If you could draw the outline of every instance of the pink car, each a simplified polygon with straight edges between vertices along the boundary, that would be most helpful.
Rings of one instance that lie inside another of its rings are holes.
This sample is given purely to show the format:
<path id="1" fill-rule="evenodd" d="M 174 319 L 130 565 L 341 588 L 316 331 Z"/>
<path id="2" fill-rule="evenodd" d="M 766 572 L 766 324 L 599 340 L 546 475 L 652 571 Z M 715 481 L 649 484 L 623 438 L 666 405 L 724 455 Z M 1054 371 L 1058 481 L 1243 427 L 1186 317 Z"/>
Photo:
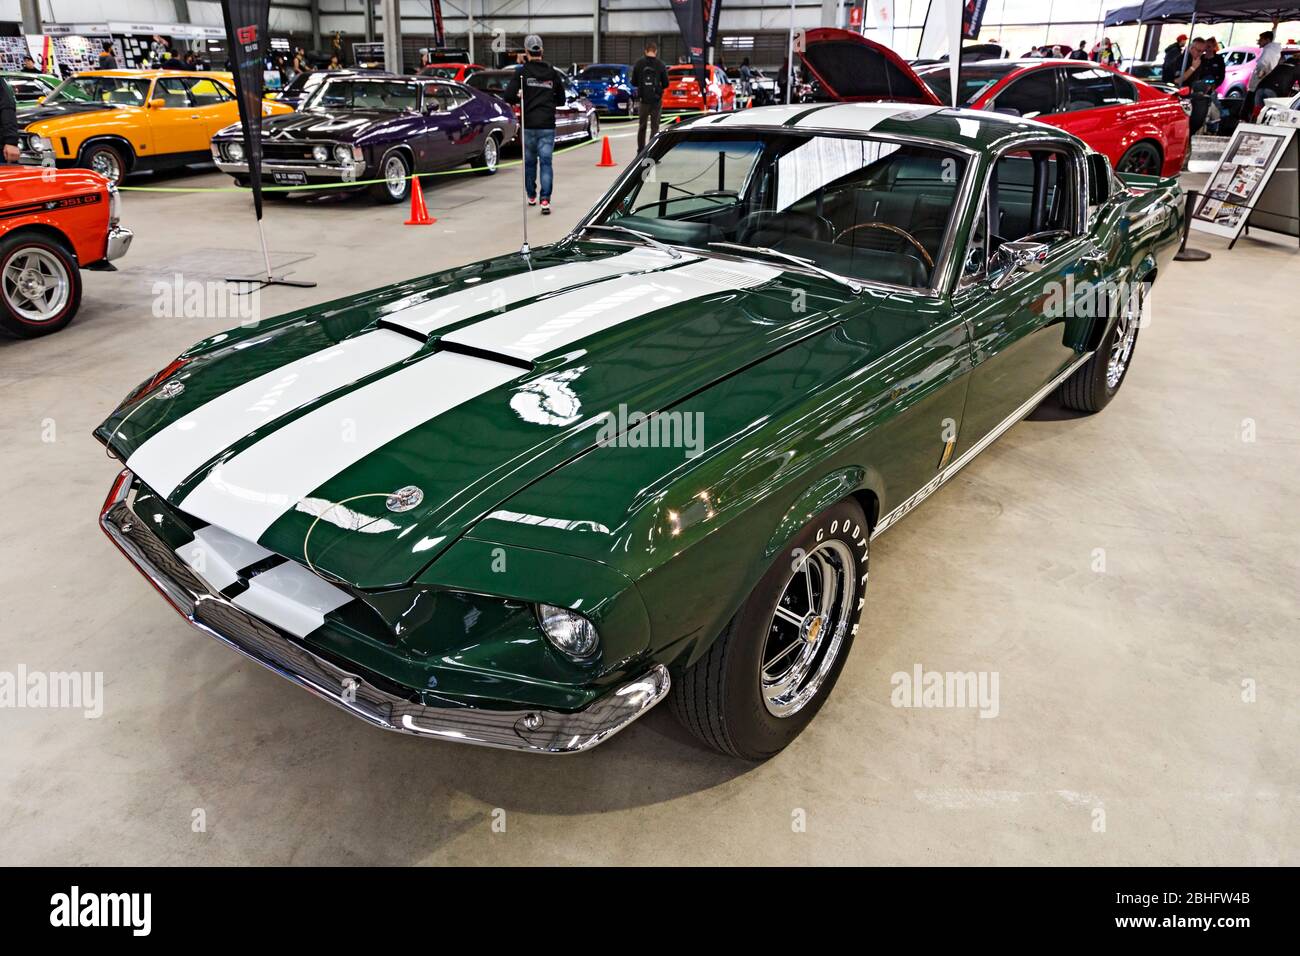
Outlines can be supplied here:
<path id="1" fill-rule="evenodd" d="M 1223 51 L 1226 66 L 1224 79 L 1217 91 L 1219 97 L 1223 99 L 1244 97 L 1249 87 L 1251 77 L 1254 71 L 1261 48 L 1254 45 L 1241 45 L 1229 48 Z M 1300 51 L 1300 46 L 1288 44 L 1283 46 L 1283 58 Z"/>

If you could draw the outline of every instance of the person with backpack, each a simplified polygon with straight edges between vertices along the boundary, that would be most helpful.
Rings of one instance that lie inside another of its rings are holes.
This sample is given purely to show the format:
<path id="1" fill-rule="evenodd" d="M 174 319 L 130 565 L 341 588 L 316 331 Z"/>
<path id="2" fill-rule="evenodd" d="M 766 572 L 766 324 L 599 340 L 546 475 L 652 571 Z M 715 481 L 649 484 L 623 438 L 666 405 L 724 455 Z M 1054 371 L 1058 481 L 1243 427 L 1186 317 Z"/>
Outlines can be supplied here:
<path id="1" fill-rule="evenodd" d="M 662 96 L 669 83 L 668 69 L 657 56 L 657 43 L 650 41 L 644 46 L 644 56 L 633 65 L 633 81 L 637 88 L 639 100 L 638 153 L 645 148 L 647 137 L 647 125 L 657 134 L 661 119 Z"/>
<path id="2" fill-rule="evenodd" d="M 529 207 L 538 202 L 538 181 L 539 177 L 541 214 L 550 215 L 553 178 L 552 160 L 555 142 L 556 108 L 566 103 L 565 80 L 556 69 L 542 59 L 543 45 L 540 36 L 530 34 L 525 39 L 526 61 L 521 64 L 501 95 L 509 103 L 519 102 L 522 96 L 521 114 L 523 133 L 523 155 L 525 188 Z"/>

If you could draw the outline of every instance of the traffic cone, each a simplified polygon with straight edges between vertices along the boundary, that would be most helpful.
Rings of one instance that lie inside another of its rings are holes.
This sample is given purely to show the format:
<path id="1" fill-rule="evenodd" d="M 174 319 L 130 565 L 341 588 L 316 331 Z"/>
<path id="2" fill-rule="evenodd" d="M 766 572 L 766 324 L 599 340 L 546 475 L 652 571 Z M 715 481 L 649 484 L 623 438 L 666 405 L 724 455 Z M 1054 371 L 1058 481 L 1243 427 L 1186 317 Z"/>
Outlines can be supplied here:
<path id="1" fill-rule="evenodd" d="M 410 218 L 405 221 L 404 225 L 433 225 L 437 220 L 429 215 L 422 192 L 419 176 L 414 176 L 412 181 Z"/>
<path id="2" fill-rule="evenodd" d="M 604 136 L 601 159 L 596 165 L 599 167 L 613 167 L 617 165 L 612 156 L 612 152 L 610 142 L 608 136 Z"/>

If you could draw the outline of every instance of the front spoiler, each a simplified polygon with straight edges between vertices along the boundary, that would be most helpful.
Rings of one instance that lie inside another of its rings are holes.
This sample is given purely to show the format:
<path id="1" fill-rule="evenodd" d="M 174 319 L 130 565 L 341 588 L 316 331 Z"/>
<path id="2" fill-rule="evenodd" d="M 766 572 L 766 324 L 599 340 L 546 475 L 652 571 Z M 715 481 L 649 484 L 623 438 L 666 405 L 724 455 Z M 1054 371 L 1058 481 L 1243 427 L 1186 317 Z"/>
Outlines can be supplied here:
<path id="1" fill-rule="evenodd" d="M 282 631 L 253 616 L 209 588 L 133 511 L 128 499 L 135 477 L 126 469 L 118 477 L 101 513 L 100 523 L 107 536 L 189 623 L 259 664 L 372 725 L 390 731 L 499 748 L 546 753 L 573 753 L 596 747 L 660 702 L 668 693 L 671 681 L 667 670 L 661 663 L 598 699 L 581 711 L 567 713 L 539 710 L 493 710 L 467 706 L 429 707 L 391 692 L 319 656 Z"/>

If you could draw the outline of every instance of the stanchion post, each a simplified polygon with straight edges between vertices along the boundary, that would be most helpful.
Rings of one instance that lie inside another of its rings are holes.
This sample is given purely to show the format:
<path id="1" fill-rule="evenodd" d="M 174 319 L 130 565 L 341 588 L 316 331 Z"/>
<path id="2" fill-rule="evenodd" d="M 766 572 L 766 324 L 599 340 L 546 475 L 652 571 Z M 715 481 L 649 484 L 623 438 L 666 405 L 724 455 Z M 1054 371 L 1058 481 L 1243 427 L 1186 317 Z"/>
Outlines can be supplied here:
<path id="1" fill-rule="evenodd" d="M 1188 248 L 1187 243 L 1190 234 L 1191 224 L 1199 193 L 1195 190 L 1188 190 L 1184 227 L 1179 250 L 1174 257 L 1174 261 L 1205 261 L 1211 259 L 1211 252 L 1195 248 Z"/>

